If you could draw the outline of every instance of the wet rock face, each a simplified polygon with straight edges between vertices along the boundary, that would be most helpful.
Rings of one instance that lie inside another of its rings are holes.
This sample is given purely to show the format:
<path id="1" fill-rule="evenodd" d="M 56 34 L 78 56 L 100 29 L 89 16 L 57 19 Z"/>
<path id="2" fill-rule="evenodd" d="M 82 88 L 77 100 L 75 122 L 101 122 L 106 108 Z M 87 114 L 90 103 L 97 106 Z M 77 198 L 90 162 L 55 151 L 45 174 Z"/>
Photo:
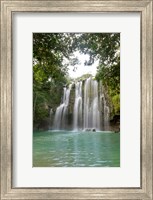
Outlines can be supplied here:
<path id="1" fill-rule="evenodd" d="M 47 118 L 43 120 L 42 120 L 37 124 L 34 125 L 33 130 L 34 131 L 39 130 L 40 131 L 45 130 L 49 130 L 50 128 L 50 120 L 51 119 Z"/>
<path id="2" fill-rule="evenodd" d="M 114 118 L 110 120 L 110 127 L 111 131 L 120 132 L 120 115 L 116 115 L 113 117 Z"/>

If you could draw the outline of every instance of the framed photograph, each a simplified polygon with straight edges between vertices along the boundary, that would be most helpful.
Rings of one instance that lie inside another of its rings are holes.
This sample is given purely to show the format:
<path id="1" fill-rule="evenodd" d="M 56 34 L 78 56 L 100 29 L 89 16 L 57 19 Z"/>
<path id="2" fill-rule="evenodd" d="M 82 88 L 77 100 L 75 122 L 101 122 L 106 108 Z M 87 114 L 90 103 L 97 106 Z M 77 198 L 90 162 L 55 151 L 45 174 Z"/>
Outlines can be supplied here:
<path id="1" fill-rule="evenodd" d="M 33 127 L 34 131 L 33 138 L 33 166 L 36 167 L 120 167 L 120 136 L 119 132 L 120 124 L 120 33 L 33 33 L 33 110 Z M 105 50 L 106 53 L 100 53 Z M 110 57 L 112 59 L 109 64 Z M 115 56 L 109 56 L 113 54 Z M 100 63 L 104 63 L 102 66 Z"/>
<path id="2" fill-rule="evenodd" d="M 64 1 L 1 1 L 1 177 L 1 199 L 116 199 L 152 199 L 152 86 L 152 4 L 152 0 L 144 1 Z"/>

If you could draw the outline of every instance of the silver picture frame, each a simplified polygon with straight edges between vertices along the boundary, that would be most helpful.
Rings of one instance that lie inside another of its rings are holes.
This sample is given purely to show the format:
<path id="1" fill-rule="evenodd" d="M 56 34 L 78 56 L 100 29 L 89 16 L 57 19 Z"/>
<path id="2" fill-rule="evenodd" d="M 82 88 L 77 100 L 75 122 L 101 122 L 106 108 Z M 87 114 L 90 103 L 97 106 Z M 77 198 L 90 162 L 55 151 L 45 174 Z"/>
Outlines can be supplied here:
<path id="1" fill-rule="evenodd" d="M 1 190 L 1 200 L 34 199 L 40 199 L 44 200 L 51 199 L 58 200 L 77 199 L 75 200 L 84 199 L 103 199 L 107 200 L 111 199 L 134 200 L 153 200 L 153 186 L 152 167 L 153 163 L 152 159 L 153 151 L 152 147 L 153 119 L 152 112 L 153 108 L 152 104 L 153 98 L 152 94 L 153 90 L 153 67 L 152 63 L 153 59 L 153 24 L 152 15 L 153 11 L 152 0 L 119 0 L 111 1 L 95 0 L 75 1 L 71 0 L 55 1 L 50 0 L 46 1 L 42 0 L 37 1 L 29 0 L 14 0 L 10 1 L 6 0 L 1 0 L 1 74 L 0 72 L 1 80 L 1 118 L 1 139 L 0 141 L 1 147 L 0 151 L 1 155 L 0 176 L 1 182 L 0 186 Z M 12 16 L 14 12 L 123 12 L 139 12 L 141 16 L 141 85 L 141 160 L 141 186 L 138 188 L 94 188 L 21 188 L 14 188 L 12 185 L 13 174 L 12 169 L 13 155 L 12 151 L 13 147 L 12 114 L 12 59 L 13 61 L 12 52 Z"/>

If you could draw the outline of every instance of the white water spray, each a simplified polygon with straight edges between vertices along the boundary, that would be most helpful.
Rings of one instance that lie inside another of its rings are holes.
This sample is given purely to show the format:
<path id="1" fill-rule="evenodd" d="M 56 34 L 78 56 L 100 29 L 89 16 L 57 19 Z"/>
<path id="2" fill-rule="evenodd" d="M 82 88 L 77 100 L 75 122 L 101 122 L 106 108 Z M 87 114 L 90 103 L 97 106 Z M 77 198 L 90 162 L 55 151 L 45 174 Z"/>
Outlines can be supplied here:
<path id="1" fill-rule="evenodd" d="M 70 94 L 72 85 L 71 83 L 68 88 L 64 87 L 64 91 L 63 98 L 61 105 L 58 107 L 57 107 L 55 115 L 54 124 L 54 129 L 57 130 L 65 129 L 66 127 L 66 116 L 68 111 L 69 101 Z"/>
<path id="2" fill-rule="evenodd" d="M 83 125 L 84 130 L 89 130 L 91 129 L 100 130 L 100 112 L 99 108 L 100 108 L 99 104 L 98 89 L 98 82 L 96 80 L 92 80 L 91 76 L 90 78 L 89 78 L 85 81 L 84 90 L 84 127 Z"/>
<path id="3" fill-rule="evenodd" d="M 83 129 L 82 128 L 82 82 L 80 81 L 81 82 L 77 82 L 75 85 L 75 100 L 74 104 L 73 119 L 73 130 Z"/>

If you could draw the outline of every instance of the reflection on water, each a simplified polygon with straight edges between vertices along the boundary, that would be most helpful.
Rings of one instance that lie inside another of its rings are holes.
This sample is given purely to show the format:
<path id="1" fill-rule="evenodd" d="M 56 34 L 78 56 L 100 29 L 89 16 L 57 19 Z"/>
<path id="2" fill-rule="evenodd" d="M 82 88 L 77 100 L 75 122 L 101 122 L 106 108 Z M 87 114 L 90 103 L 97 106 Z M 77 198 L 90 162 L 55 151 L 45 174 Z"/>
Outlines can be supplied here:
<path id="1" fill-rule="evenodd" d="M 120 167 L 120 133 L 102 132 L 77 132 L 59 131 L 61 132 L 55 131 L 48 131 L 44 132 L 34 132 L 33 137 L 33 167 Z"/>

